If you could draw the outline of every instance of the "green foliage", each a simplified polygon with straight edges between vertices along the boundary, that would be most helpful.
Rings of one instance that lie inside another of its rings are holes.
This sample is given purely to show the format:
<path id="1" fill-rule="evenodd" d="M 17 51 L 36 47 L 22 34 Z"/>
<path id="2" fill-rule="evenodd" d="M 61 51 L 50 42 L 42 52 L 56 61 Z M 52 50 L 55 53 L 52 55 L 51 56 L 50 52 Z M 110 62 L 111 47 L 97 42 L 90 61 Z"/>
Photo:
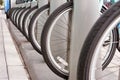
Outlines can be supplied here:
<path id="1" fill-rule="evenodd" d="M 0 5 L 3 5 L 3 0 L 0 0 Z"/>

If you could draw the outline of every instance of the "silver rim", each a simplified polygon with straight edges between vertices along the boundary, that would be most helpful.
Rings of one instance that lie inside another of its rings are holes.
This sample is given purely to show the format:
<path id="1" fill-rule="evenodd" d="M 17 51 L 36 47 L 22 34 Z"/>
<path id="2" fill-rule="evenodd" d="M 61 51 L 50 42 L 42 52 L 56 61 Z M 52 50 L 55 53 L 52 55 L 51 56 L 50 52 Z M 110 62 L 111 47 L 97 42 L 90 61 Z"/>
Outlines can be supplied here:
<path id="1" fill-rule="evenodd" d="M 25 21 L 25 27 L 24 25 L 25 31 L 25 32 L 27 35 L 28 38 L 28 28 L 30 21 L 31 18 L 34 13 L 37 9 L 36 9 L 32 11 L 27 17 Z"/>
<path id="2" fill-rule="evenodd" d="M 53 22 L 48 32 L 47 37 L 46 45 L 47 47 L 47 54 L 53 66 L 58 70 L 63 73 L 68 75 L 69 73 L 69 68 L 68 70 L 69 65 L 68 62 L 69 64 L 68 60 L 65 60 L 70 56 L 65 55 L 67 54 L 67 48 L 64 52 L 64 49 L 61 48 L 66 48 L 67 46 L 67 40 L 68 42 L 67 37 L 68 39 L 67 33 L 69 32 L 68 29 L 69 24 L 67 24 L 68 22 L 68 16 L 69 12 L 73 9 L 71 8 L 70 8 L 66 10 L 56 17 L 56 18 Z M 56 52 L 59 50 L 54 50 L 59 47 L 60 53 Z M 61 30 L 63 30 L 61 29 L 66 30 L 61 33 L 58 31 Z M 56 41 L 60 40 L 63 42 L 58 42 Z M 60 55 L 61 51 L 63 51 L 62 54 L 63 55 Z M 55 30 L 55 28 L 59 29 L 59 30 Z M 52 43 L 56 43 L 57 44 L 52 44 Z M 60 26 L 62 25 L 63 25 L 64 23 L 64 26 Z M 59 44 L 63 44 L 62 46 Z M 64 22 L 65 20 L 67 22 Z M 66 35 L 63 34 L 65 33 Z M 56 23 L 60 23 L 58 24 Z M 63 20 L 64 18 L 64 21 Z M 60 24 L 62 24 L 60 25 L 59 24 Z M 61 36 L 63 37 L 60 37 Z"/>
<path id="3" fill-rule="evenodd" d="M 18 9 L 15 13 L 13 19 L 14 17 L 13 21 L 15 22 L 15 20 L 16 16 L 19 11 Z"/>
<path id="4" fill-rule="evenodd" d="M 99 41 L 94 51 L 90 65 L 89 76 L 89 80 L 106 80 L 110 79 L 113 80 L 111 79 L 115 80 L 119 80 L 120 78 L 119 77 L 120 73 L 119 75 L 119 69 L 116 68 L 120 68 L 120 66 L 118 65 L 116 65 L 118 61 L 116 61 L 117 57 L 116 59 L 115 56 L 113 58 L 111 62 L 105 69 L 106 70 L 102 70 L 102 59 L 100 58 L 102 54 L 101 55 L 100 51 L 102 47 L 102 43 L 103 45 L 104 40 L 108 34 L 112 31 L 113 28 L 117 26 L 117 25 L 120 21 L 120 16 L 119 16 L 114 20 L 113 21 L 104 32 Z M 119 56 L 116 54 L 115 54 L 115 55 Z"/>
<path id="5" fill-rule="evenodd" d="M 23 28 L 22 23 L 24 22 L 22 22 L 25 15 L 29 9 L 25 11 L 21 17 L 20 25 L 20 29 L 23 30 Z"/>
<path id="6" fill-rule="evenodd" d="M 12 14 L 12 18 L 11 16 L 12 20 L 14 20 L 13 17 L 14 19 L 14 15 L 13 15 L 16 11 L 15 9 Z"/>
<path id="7" fill-rule="evenodd" d="M 113 42 L 113 37 L 112 30 L 107 36 L 104 41 L 103 45 L 102 52 L 105 53 L 102 59 L 103 59 L 103 62 L 102 63 L 104 63 L 104 61 L 108 58 L 109 54 L 111 51 L 112 46 Z M 116 43 L 115 41 L 114 43 Z"/>
<path id="8" fill-rule="evenodd" d="M 44 13 L 47 12 L 48 12 L 49 9 L 47 7 L 47 9 L 41 12 L 35 19 L 32 27 L 31 30 L 32 36 L 31 34 L 32 38 L 32 39 L 34 43 L 39 50 L 41 50 L 41 46 L 40 42 L 41 38 L 41 33 L 45 22 L 46 22 L 48 15 Z M 40 25 L 36 25 L 38 24 L 36 23 L 42 19 L 40 18 L 44 17 L 44 19 L 45 20 L 41 20 L 43 21 L 41 23 L 39 22 Z M 35 28 L 39 27 L 39 31 L 35 31 L 38 30 Z M 37 36 L 37 34 L 38 34 L 38 35 Z"/>
<path id="9" fill-rule="evenodd" d="M 23 9 L 18 13 L 17 20 L 17 26 L 18 24 L 18 19 L 20 15 L 23 10 Z"/>

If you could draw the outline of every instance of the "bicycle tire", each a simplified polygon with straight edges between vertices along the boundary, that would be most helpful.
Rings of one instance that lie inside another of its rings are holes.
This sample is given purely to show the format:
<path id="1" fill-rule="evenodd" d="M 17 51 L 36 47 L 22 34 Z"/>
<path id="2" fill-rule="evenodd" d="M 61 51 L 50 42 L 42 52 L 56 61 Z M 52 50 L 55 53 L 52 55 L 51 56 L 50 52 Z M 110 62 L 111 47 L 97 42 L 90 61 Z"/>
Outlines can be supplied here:
<path id="1" fill-rule="evenodd" d="M 13 20 L 14 25 L 17 26 L 16 21 L 17 16 L 22 9 L 23 8 L 21 8 L 17 10 L 14 15 Z"/>
<path id="2" fill-rule="evenodd" d="M 16 14 L 15 16 L 14 23 L 17 27 L 18 26 L 17 23 L 17 18 L 23 9 L 22 7 Z"/>
<path id="3" fill-rule="evenodd" d="M 16 8 L 12 8 L 8 10 L 8 15 L 11 19 L 11 16 L 13 12 Z"/>
<path id="4" fill-rule="evenodd" d="M 19 31 L 18 24 L 18 20 L 20 16 L 20 15 L 23 11 L 25 9 L 21 9 L 21 11 L 17 14 L 16 19 L 16 24 Z"/>
<path id="5" fill-rule="evenodd" d="M 65 72 L 61 70 L 63 69 L 61 69 L 53 62 L 51 57 L 50 56 L 49 52 L 48 51 L 48 46 L 47 48 L 48 44 L 47 46 L 47 40 L 51 26 L 55 20 L 55 19 L 59 18 L 57 17 L 59 16 L 68 10 L 71 10 L 73 6 L 73 3 L 71 2 L 66 2 L 66 3 L 57 8 L 49 17 L 46 22 L 43 28 L 41 39 L 41 49 L 43 54 L 42 54 L 46 63 L 53 72 L 59 76 L 63 78 L 68 79 L 69 73 L 70 72 Z"/>
<path id="6" fill-rule="evenodd" d="M 10 18 L 11 20 L 13 23 L 14 15 L 16 12 L 18 8 L 16 8 L 12 11 L 11 16 Z"/>
<path id="7" fill-rule="evenodd" d="M 23 19 L 24 15 L 22 14 L 24 14 L 31 8 L 29 7 L 28 7 L 23 10 L 18 18 L 18 29 L 21 30 L 19 31 L 23 33 L 22 27 L 21 23 L 22 25 L 22 20 L 20 19 Z"/>
<path id="8" fill-rule="evenodd" d="M 32 8 L 26 13 L 24 18 L 23 19 L 23 24 L 22 22 L 23 29 L 23 33 L 28 40 L 28 37 L 26 31 L 26 27 L 29 25 L 28 20 L 30 17 L 31 16 L 32 18 L 31 14 L 35 14 L 33 13 L 37 10 L 38 6 L 36 6 Z"/>
<path id="9" fill-rule="evenodd" d="M 80 54 L 77 71 L 78 71 L 77 74 L 77 80 L 96 80 L 96 79 L 91 79 L 93 78 L 92 76 L 94 76 L 94 78 L 95 78 L 95 73 L 94 75 L 91 76 L 92 71 L 93 72 L 96 72 L 91 70 L 93 70 L 93 69 L 91 68 L 96 65 L 92 65 L 95 64 L 95 63 L 93 59 L 95 59 L 94 55 L 95 56 L 98 55 L 94 53 L 97 51 L 98 51 L 98 47 L 100 43 L 100 42 L 105 35 L 107 34 L 107 30 L 111 30 L 114 28 L 112 27 L 116 27 L 116 26 L 118 23 L 116 24 L 115 22 L 115 26 L 113 26 L 112 25 L 112 24 L 117 17 L 119 17 L 120 9 L 120 1 L 118 2 L 106 11 L 97 21 L 94 25 L 87 37 L 87 38 L 84 43 L 83 48 L 80 50 L 82 50 Z M 114 36 L 116 39 L 114 46 L 113 47 L 113 53 L 111 55 L 113 56 L 111 57 L 112 59 L 115 53 L 115 51 L 118 45 L 118 43 L 115 43 L 118 42 L 118 35 L 114 35 Z M 110 58 L 109 65 L 111 61 L 111 60 Z M 98 69 L 95 68 L 94 70 L 96 70 Z M 103 70 L 104 72 L 104 69 L 100 69 Z M 104 76 L 103 74 L 105 73 L 101 74 Z M 110 77 L 113 78 L 113 77 L 114 76 Z M 93 61 L 94 63 L 92 63 Z M 108 76 L 107 74 L 106 76 Z M 97 65 L 97 62 L 96 63 Z M 97 72 L 96 73 L 97 75 Z"/>
<path id="10" fill-rule="evenodd" d="M 118 25 L 117 24 L 117 28 L 118 38 L 118 44 L 117 49 L 120 53 L 120 41 L 119 43 L 120 37 L 120 33 Z"/>
<path id="11" fill-rule="evenodd" d="M 31 42 L 31 43 L 34 48 L 38 53 L 42 54 L 40 45 L 39 45 L 34 37 L 35 37 L 34 32 L 35 26 L 36 28 L 35 24 L 36 24 L 38 19 L 41 15 L 42 13 L 48 9 L 49 9 L 49 4 L 48 4 L 46 5 L 45 5 L 38 9 L 34 14 L 31 19 L 30 23 L 28 27 L 28 32 L 26 27 L 26 30 L 25 28 L 26 34 L 26 36 L 27 34 L 29 38 Z"/>

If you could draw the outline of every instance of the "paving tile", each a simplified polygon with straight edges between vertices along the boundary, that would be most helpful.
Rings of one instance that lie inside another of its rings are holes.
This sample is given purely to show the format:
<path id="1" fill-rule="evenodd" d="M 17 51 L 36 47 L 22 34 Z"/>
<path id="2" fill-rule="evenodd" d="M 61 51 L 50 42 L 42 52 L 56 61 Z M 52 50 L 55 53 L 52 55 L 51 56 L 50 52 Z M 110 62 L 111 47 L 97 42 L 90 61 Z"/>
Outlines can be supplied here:
<path id="1" fill-rule="evenodd" d="M 25 70 L 24 66 L 8 66 L 8 71 L 10 80 L 28 80 L 28 76 Z"/>
<path id="2" fill-rule="evenodd" d="M 7 66 L 5 58 L 4 49 L 3 38 L 2 27 L 1 29 L 2 25 L 2 22 L 0 22 L 0 80 L 7 79 L 8 79 L 7 67 L 5 66 Z M 1 20 L 2 20 L 2 19 L 1 18 Z"/>
<path id="3" fill-rule="evenodd" d="M 2 22 L 4 25 L 3 30 L 4 40 L 6 55 L 8 65 L 23 65 L 21 61 L 20 56 L 19 56 L 14 44 L 13 40 L 12 39 L 8 29 L 7 28 L 7 24 L 6 26 L 4 19 Z"/>
<path id="4" fill-rule="evenodd" d="M 8 78 L 7 70 L 5 57 L 4 52 L 3 45 L 1 43 L 0 48 L 0 78 Z"/>
<path id="5" fill-rule="evenodd" d="M 7 64 L 6 66 L 5 56 L 4 53 L 1 49 L 4 49 L 2 48 L 1 47 L 0 45 L 0 74 L 0 78 L 8 78 L 7 67 L 6 68 Z"/>
<path id="6" fill-rule="evenodd" d="M 28 79 L 8 79 L 11 80 L 30 80 Z"/>
<path id="7" fill-rule="evenodd" d="M 0 48 L 0 80 L 29 80 L 29 76 L 26 71 L 26 68 L 25 70 L 23 63 L 22 65 L 22 61 L 20 55 L 18 53 L 18 51 L 17 51 L 12 38 L 8 28 L 8 22 L 7 24 L 5 16 L 4 14 L 2 18 L 1 13 L 0 11 L 0 45 L 1 43 Z"/>
<path id="8" fill-rule="evenodd" d="M 1 78 L 0 79 L 1 80 L 7 80 L 9 79 Z"/>

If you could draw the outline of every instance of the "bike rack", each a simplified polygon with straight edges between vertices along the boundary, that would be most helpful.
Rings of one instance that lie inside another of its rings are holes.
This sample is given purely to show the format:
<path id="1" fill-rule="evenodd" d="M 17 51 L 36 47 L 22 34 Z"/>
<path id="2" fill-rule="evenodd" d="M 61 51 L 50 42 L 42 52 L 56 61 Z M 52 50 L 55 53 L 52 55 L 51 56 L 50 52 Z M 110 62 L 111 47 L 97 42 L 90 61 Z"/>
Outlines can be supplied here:
<path id="1" fill-rule="evenodd" d="M 70 73 L 69 80 L 77 80 L 77 69 L 78 61 L 82 47 L 84 42 L 86 38 L 89 33 L 89 32 L 96 21 L 98 19 L 99 15 L 99 0 L 73 0 L 74 4 L 73 20 L 72 25 L 72 29 L 71 36 L 72 34 L 71 42 L 70 57 L 70 61 L 69 59 L 70 65 Z M 60 5 L 67 1 L 68 0 L 50 0 L 50 13 L 54 10 Z M 48 0 L 37 0 L 38 4 L 39 7 L 43 6 L 43 5 L 48 3 Z M 14 0 L 13 0 L 11 7 L 12 5 L 12 7 L 15 6 Z"/>
<path id="2" fill-rule="evenodd" d="M 38 4 L 37 1 L 32 1 L 31 3 L 31 7 L 33 7 L 37 5 Z"/>
<path id="3" fill-rule="evenodd" d="M 71 44 L 70 59 L 70 75 L 69 80 L 77 80 L 77 69 L 78 59 L 80 55 L 80 52 L 82 48 L 83 42 L 84 44 L 85 39 L 87 36 L 90 30 L 95 22 L 99 16 L 99 8 L 98 4 L 99 2 L 95 0 L 90 1 L 88 0 L 82 0 L 84 1 L 77 0 L 72 1 L 74 2 L 74 10 L 73 14 L 72 33 L 72 39 L 71 37 L 72 41 Z M 68 0 L 50 0 L 50 14 L 53 11 L 59 6 L 66 2 Z M 36 0 L 38 1 L 38 5 L 39 7 L 43 6 L 43 5 L 48 3 L 48 0 Z"/>
<path id="4" fill-rule="evenodd" d="M 40 8 L 45 5 L 48 4 L 48 0 L 37 0 L 38 7 Z M 37 31 L 39 31 L 40 27 L 39 26 L 41 25 L 39 20 L 37 23 Z M 41 35 L 38 34 L 37 36 L 39 37 Z"/>
<path id="5" fill-rule="evenodd" d="M 25 3 L 17 4 L 16 5 L 16 0 L 12 0 L 10 1 L 11 3 L 11 8 L 14 7 L 21 7 L 25 5 Z"/>
<path id="6" fill-rule="evenodd" d="M 31 5 L 31 2 L 29 2 L 25 4 L 27 8 L 28 7 Z"/>
<path id="7" fill-rule="evenodd" d="M 58 7 L 67 1 L 68 0 L 50 0 L 50 13 L 51 13 Z"/>
<path id="8" fill-rule="evenodd" d="M 39 8 L 43 6 L 48 3 L 48 0 L 37 0 L 38 4 L 38 6 Z"/>
<path id="9" fill-rule="evenodd" d="M 82 47 L 83 44 L 89 32 L 93 25 L 96 21 L 99 16 L 99 0 L 75 0 L 73 1 L 74 3 L 74 9 L 73 16 L 72 31 L 71 45 L 70 58 L 70 75 L 69 80 L 77 80 L 77 67 L 78 61 Z"/>

